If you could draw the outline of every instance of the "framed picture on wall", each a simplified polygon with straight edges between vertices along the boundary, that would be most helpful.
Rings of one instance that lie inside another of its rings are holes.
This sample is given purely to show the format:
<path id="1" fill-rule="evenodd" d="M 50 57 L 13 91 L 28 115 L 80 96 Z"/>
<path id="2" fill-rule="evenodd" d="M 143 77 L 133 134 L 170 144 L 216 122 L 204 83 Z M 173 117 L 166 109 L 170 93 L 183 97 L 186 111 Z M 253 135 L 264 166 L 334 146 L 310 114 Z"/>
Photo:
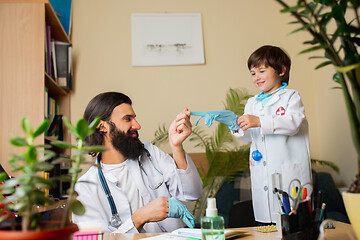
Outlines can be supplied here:
<path id="1" fill-rule="evenodd" d="M 205 64 L 203 41 L 201 13 L 133 13 L 131 16 L 132 42 L 132 66 L 156 66 Z"/>

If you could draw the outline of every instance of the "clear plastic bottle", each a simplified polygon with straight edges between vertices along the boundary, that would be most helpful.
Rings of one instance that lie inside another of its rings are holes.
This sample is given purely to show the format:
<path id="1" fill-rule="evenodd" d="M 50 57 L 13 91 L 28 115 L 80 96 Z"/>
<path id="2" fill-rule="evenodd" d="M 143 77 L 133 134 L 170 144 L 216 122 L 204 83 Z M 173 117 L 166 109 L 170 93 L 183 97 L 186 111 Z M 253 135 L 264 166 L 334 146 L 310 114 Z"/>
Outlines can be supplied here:
<path id="1" fill-rule="evenodd" d="M 225 239 L 224 230 L 224 220 L 222 216 L 218 216 L 218 213 L 216 205 L 216 199 L 214 198 L 208 198 L 207 201 L 206 216 L 201 219 L 202 239 L 203 240 L 223 240 Z"/>

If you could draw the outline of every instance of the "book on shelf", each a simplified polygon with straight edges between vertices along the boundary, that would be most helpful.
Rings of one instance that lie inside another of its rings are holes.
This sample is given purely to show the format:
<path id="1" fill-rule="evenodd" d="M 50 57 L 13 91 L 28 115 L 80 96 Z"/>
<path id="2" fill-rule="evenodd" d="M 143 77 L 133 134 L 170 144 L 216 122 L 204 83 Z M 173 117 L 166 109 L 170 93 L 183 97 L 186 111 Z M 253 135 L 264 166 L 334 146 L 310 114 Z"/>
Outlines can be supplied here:
<path id="1" fill-rule="evenodd" d="M 52 65 L 51 50 L 51 27 L 50 25 L 46 25 L 45 38 L 45 70 L 48 74 L 50 77 L 54 78 L 53 73 Z"/>
<path id="2" fill-rule="evenodd" d="M 72 12 L 72 0 L 50 0 L 50 3 L 57 15 L 67 35 L 70 37 L 71 32 Z"/>
<path id="3" fill-rule="evenodd" d="M 72 45 L 69 43 L 58 41 L 54 41 L 56 67 L 56 71 L 57 75 L 56 80 L 60 87 L 64 88 L 66 90 L 70 90 L 72 89 L 71 84 L 71 53 Z"/>
<path id="4" fill-rule="evenodd" d="M 48 117 L 50 124 L 48 129 L 45 134 L 46 136 L 53 137 L 58 140 L 63 140 L 63 126 L 62 115 L 50 114 Z"/>
<path id="5" fill-rule="evenodd" d="M 45 72 L 48 73 L 49 73 L 48 58 L 49 46 L 48 48 L 47 41 L 47 26 L 45 26 L 45 36 L 44 40 L 45 54 L 44 56 L 45 60 Z"/>
<path id="6" fill-rule="evenodd" d="M 45 87 L 44 102 L 44 114 L 46 119 L 48 116 L 48 103 L 49 99 L 48 92 L 48 88 Z"/>
<path id="7" fill-rule="evenodd" d="M 54 40 L 51 40 L 50 44 L 51 46 L 51 54 L 52 66 L 53 74 L 52 76 L 55 81 L 57 81 L 57 70 L 56 59 L 55 42 Z"/>
<path id="8" fill-rule="evenodd" d="M 57 101 L 50 96 L 48 94 L 48 100 L 46 101 L 47 105 L 46 107 L 45 105 L 45 109 L 47 113 L 46 116 L 53 115 L 55 115 L 59 113 L 59 105 Z"/>

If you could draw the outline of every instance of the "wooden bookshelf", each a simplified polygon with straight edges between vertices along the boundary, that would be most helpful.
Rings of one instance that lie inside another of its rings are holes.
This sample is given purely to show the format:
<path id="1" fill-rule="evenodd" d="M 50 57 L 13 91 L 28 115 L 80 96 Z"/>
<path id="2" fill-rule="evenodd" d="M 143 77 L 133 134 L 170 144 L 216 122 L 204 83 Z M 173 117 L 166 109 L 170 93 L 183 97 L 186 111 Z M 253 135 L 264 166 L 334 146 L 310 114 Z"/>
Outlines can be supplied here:
<path id="1" fill-rule="evenodd" d="M 20 135 L 23 135 L 20 124 L 21 120 L 24 116 L 28 116 L 33 129 L 37 126 L 44 120 L 45 112 L 45 87 L 48 88 L 48 94 L 59 103 L 59 113 L 70 118 L 70 93 L 61 88 L 49 75 L 45 73 L 45 24 L 51 24 L 51 37 L 56 40 L 70 43 L 70 41 L 48 0 L 0 0 L 0 30 L 1 34 L 0 41 L 0 138 L 0 162 L 9 175 L 16 176 L 16 174 L 10 172 L 10 167 L 7 162 L 10 157 L 10 153 L 18 153 L 22 150 L 11 146 L 9 142 L 12 133 Z M 64 130 L 64 140 L 70 141 L 70 136 Z M 39 143 L 44 143 L 45 137 L 39 139 Z"/>

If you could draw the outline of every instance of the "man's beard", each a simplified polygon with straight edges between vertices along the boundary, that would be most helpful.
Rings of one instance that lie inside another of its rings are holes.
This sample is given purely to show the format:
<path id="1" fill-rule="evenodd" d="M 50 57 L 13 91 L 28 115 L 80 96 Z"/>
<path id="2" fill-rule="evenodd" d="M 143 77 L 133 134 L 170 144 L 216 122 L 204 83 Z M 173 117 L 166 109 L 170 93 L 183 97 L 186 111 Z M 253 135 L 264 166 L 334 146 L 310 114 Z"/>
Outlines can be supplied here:
<path id="1" fill-rule="evenodd" d="M 112 122 L 108 122 L 110 126 L 110 136 L 111 142 L 114 148 L 126 158 L 129 159 L 136 159 L 141 155 L 144 150 L 144 148 L 143 143 L 139 140 L 138 136 L 138 132 L 135 130 L 130 130 L 126 133 L 116 128 L 115 124 Z M 134 133 L 136 133 L 136 137 L 135 138 L 130 136 L 130 135 Z"/>

